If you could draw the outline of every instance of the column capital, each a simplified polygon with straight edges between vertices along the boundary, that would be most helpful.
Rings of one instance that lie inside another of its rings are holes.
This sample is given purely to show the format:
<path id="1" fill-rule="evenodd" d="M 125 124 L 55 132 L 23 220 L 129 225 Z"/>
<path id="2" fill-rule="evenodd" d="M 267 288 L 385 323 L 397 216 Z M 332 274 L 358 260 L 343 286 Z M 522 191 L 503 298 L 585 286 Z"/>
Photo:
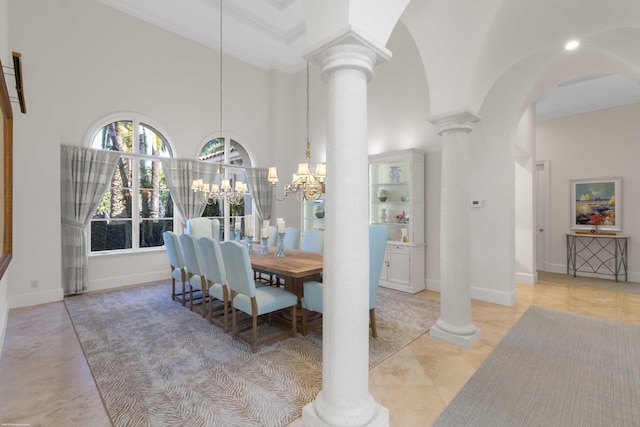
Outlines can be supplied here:
<path id="1" fill-rule="evenodd" d="M 309 61 L 316 64 L 320 67 L 322 80 L 326 82 L 328 74 L 337 69 L 358 69 L 364 72 L 369 80 L 373 77 L 373 67 L 378 64 L 391 58 L 391 52 L 353 25 L 349 25 L 326 39 L 311 47 L 305 52 L 304 57 Z"/>
<path id="2" fill-rule="evenodd" d="M 443 135 L 450 132 L 457 132 L 470 133 L 472 129 L 473 124 L 481 121 L 479 116 L 467 110 L 431 118 L 431 122 L 437 126 L 438 134 L 442 136 Z"/>

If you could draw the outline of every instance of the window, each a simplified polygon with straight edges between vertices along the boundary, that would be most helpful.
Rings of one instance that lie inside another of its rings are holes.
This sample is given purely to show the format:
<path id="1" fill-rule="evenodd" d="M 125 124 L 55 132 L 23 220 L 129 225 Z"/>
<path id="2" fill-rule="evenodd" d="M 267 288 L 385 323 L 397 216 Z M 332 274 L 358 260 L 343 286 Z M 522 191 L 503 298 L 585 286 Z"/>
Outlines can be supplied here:
<path id="1" fill-rule="evenodd" d="M 142 248 L 158 247 L 164 245 L 162 232 L 173 229 L 173 203 L 165 181 L 160 158 L 172 157 L 171 149 L 165 137 L 152 127 L 135 119 L 120 120 L 109 123 L 97 131 L 92 141 L 92 148 L 118 151 L 122 153 L 109 187 L 91 220 L 90 239 L 91 253 L 118 250 L 136 250 Z"/>
<path id="2" fill-rule="evenodd" d="M 229 161 L 225 163 L 232 166 L 225 167 L 228 172 L 232 187 L 236 181 L 247 182 L 247 177 L 244 167 L 251 166 L 249 155 L 242 145 L 233 139 L 221 138 L 209 140 L 203 147 L 198 157 L 199 160 L 215 163 L 224 163 L 225 142 L 230 141 L 229 152 Z M 230 205 L 230 226 L 232 227 L 236 217 L 242 217 L 252 213 L 252 197 L 248 192 L 240 203 Z M 202 215 L 203 217 L 216 218 L 220 219 L 222 225 L 224 222 L 224 205 L 225 201 L 219 199 L 215 204 L 207 204 Z M 233 166 L 242 166 L 236 169 Z"/>

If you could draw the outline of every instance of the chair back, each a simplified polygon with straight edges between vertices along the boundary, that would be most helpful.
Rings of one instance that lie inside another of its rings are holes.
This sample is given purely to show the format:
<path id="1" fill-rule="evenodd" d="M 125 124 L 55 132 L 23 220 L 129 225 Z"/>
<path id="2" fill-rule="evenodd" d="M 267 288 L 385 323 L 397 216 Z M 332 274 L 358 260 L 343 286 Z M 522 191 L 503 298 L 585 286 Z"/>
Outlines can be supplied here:
<path id="1" fill-rule="evenodd" d="M 191 234 L 198 238 L 207 236 L 208 237 L 212 237 L 217 240 L 219 239 L 220 222 L 219 219 L 212 219 L 200 217 L 201 218 L 194 218 L 186 220 L 186 233 Z"/>
<path id="2" fill-rule="evenodd" d="M 324 234 L 322 230 L 316 229 L 311 229 L 304 232 L 302 244 L 301 250 L 308 251 L 322 253 L 323 251 L 324 238 Z"/>
<path id="3" fill-rule="evenodd" d="M 370 309 L 375 307 L 376 297 L 379 282 L 387 244 L 388 238 L 388 230 L 382 226 L 372 226 L 369 227 L 369 251 L 370 257 L 369 261 Z"/>
<path id="4" fill-rule="evenodd" d="M 267 242 L 268 246 L 276 246 L 277 242 L 277 234 L 278 236 L 277 227 L 275 226 L 269 226 L 268 230 L 269 236 Z"/>
<path id="5" fill-rule="evenodd" d="M 221 252 L 220 245 L 217 240 L 207 236 L 198 239 L 198 243 L 203 263 L 204 275 L 210 282 L 222 285 L 226 285 L 227 281 L 225 268 Z"/>
<path id="6" fill-rule="evenodd" d="M 175 232 L 171 231 L 165 231 L 163 234 L 163 238 L 167 255 L 169 259 L 170 266 L 179 269 L 183 269 L 186 264 L 183 255 L 178 236 Z"/>
<path id="7" fill-rule="evenodd" d="M 285 227 L 285 233 L 283 245 L 285 249 L 299 249 L 300 245 L 300 230 L 296 228 L 292 227 Z"/>
<path id="8" fill-rule="evenodd" d="M 247 250 L 243 245 L 238 242 L 232 241 L 225 241 L 220 245 L 227 278 L 227 285 L 231 290 L 249 297 L 254 297 L 256 292 L 255 283 L 253 278 L 253 274 Z"/>
<path id="9" fill-rule="evenodd" d="M 203 276 L 204 274 L 203 266 L 198 248 L 197 239 L 193 234 L 183 234 L 178 238 L 182 247 L 187 271 L 191 276 Z"/>

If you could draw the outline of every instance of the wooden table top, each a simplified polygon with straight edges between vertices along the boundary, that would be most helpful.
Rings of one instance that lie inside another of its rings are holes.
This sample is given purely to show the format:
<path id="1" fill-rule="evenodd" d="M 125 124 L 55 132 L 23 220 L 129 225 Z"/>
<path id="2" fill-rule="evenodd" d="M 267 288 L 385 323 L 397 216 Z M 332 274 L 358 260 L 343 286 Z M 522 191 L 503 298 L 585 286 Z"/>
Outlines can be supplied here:
<path id="1" fill-rule="evenodd" d="M 320 253 L 290 249 L 285 249 L 285 257 L 281 258 L 275 257 L 276 247 L 269 247 L 269 255 L 260 255 L 261 248 L 259 244 L 254 243 L 253 248 L 254 252 L 250 254 L 250 260 L 253 268 L 293 278 L 303 278 L 323 272 L 323 255 Z"/>

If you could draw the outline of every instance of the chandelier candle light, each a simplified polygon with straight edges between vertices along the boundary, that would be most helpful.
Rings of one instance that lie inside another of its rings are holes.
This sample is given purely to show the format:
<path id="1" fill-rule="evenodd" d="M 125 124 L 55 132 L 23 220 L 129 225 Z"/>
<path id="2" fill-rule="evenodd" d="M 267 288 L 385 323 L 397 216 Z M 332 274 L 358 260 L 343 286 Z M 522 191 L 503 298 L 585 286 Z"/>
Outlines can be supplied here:
<path id="1" fill-rule="evenodd" d="M 285 223 L 284 218 L 277 218 L 277 229 L 278 233 L 277 242 L 277 249 L 275 255 L 277 257 L 282 258 L 286 256 L 284 250 Z"/>
<path id="2" fill-rule="evenodd" d="M 268 240 L 269 234 L 268 229 L 269 225 L 269 221 L 264 219 L 263 224 L 261 230 L 260 238 L 261 244 L 261 255 L 269 255 L 267 242 Z"/>
<path id="3" fill-rule="evenodd" d="M 317 200 L 325 193 L 326 163 L 318 163 L 313 174 L 309 167 L 311 155 L 311 142 L 309 136 L 309 64 L 307 61 L 306 76 L 306 147 L 305 154 L 306 162 L 298 164 L 298 168 L 296 173 L 292 175 L 292 180 L 290 184 L 285 184 L 283 198 L 277 200 L 281 201 L 285 199 L 289 194 L 293 193 L 299 201 L 305 200 L 306 201 Z M 277 167 L 270 167 L 268 173 L 268 179 L 274 187 L 279 180 Z"/>
<path id="4" fill-rule="evenodd" d="M 252 246 L 254 234 L 253 223 L 253 219 L 252 215 L 246 215 L 245 218 L 245 237 L 248 253 L 253 253 L 253 246 Z"/>
<path id="5" fill-rule="evenodd" d="M 224 148 L 228 146 L 222 136 L 218 139 L 223 143 L 223 147 L 225 154 L 220 158 L 219 169 L 221 184 L 211 184 L 211 185 L 204 183 L 202 179 L 193 180 L 191 189 L 195 192 L 202 192 L 208 204 L 215 204 L 218 198 L 226 200 L 231 204 L 236 204 L 243 200 L 246 192 L 248 192 L 247 184 L 237 180 L 233 189 L 229 178 L 223 178 L 225 172 L 223 166 L 223 157 L 228 163 L 228 148 Z M 223 98 L 222 87 L 223 66 L 222 35 L 222 18 L 223 14 L 222 5 L 223 1 L 220 0 L 220 38 L 219 61 L 220 72 L 219 73 L 219 114 L 220 130 L 222 133 L 222 114 L 223 110 L 222 105 Z"/>

